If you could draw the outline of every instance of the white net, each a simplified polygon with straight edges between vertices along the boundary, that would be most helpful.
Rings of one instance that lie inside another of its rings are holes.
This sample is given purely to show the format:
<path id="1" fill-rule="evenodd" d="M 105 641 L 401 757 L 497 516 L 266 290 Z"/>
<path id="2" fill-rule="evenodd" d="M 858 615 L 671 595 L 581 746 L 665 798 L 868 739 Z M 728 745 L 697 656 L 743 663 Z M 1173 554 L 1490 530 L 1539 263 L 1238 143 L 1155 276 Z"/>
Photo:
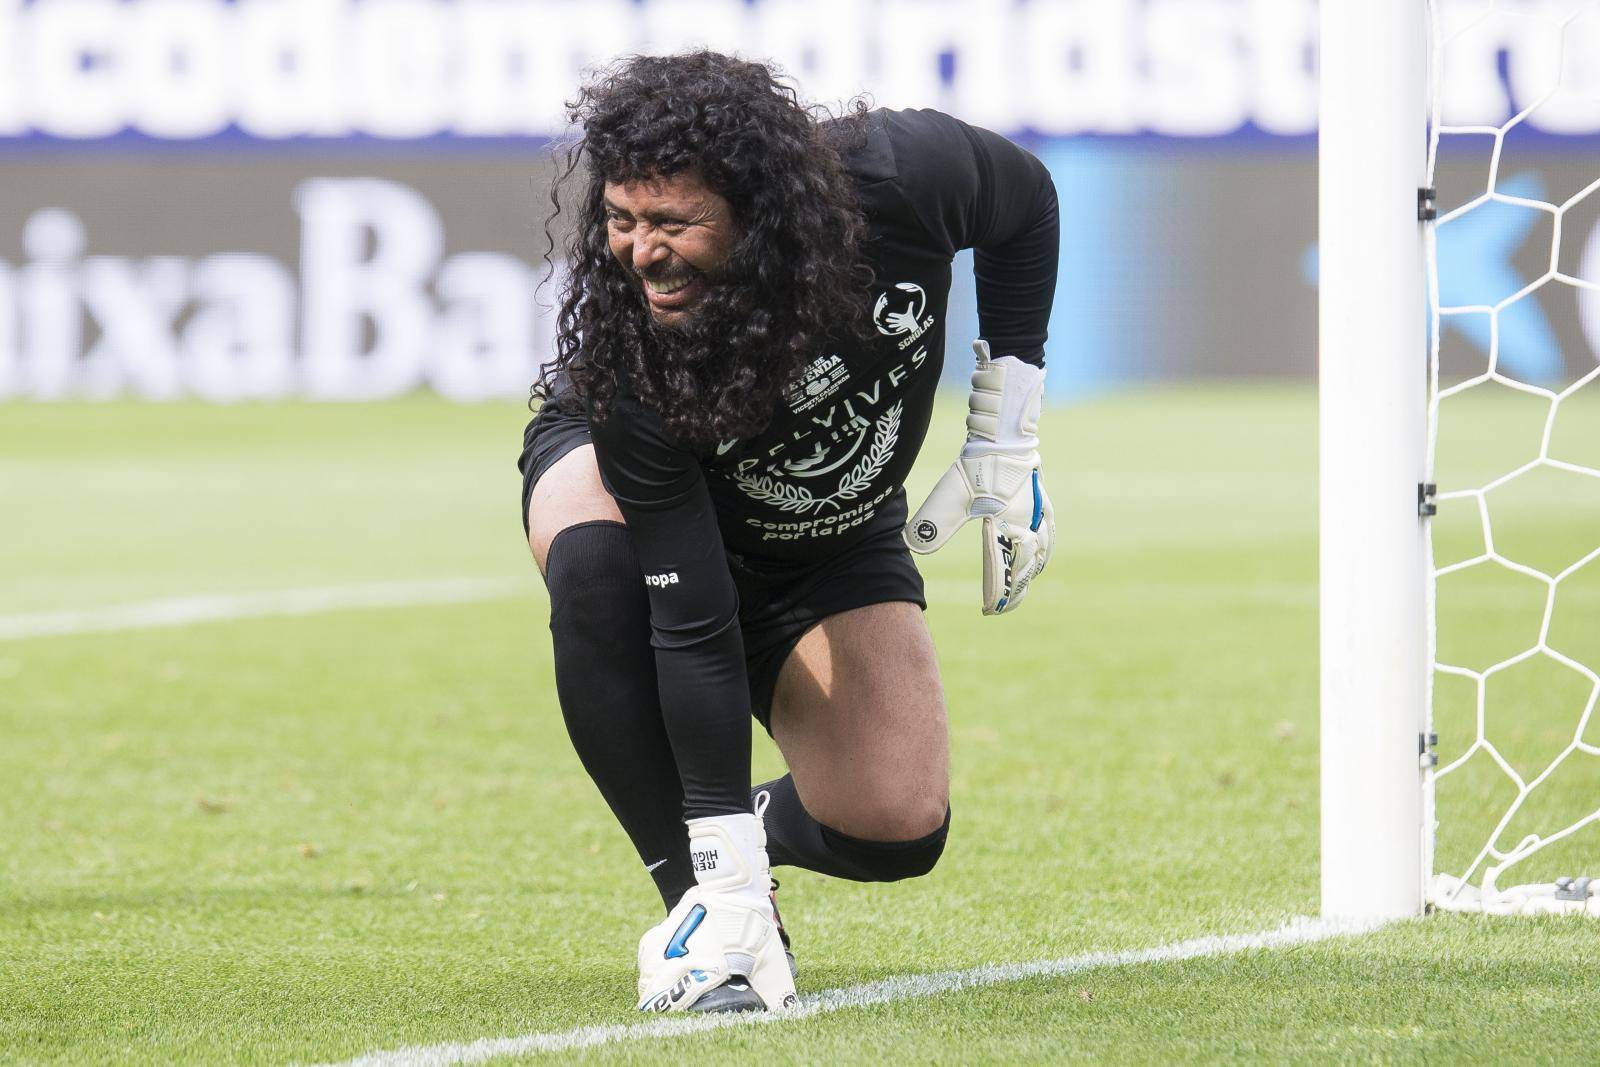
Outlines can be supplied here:
<path id="1" fill-rule="evenodd" d="M 1600 114 L 1600 0 L 1434 0 L 1429 185 L 1438 191 L 1437 219 L 1426 230 L 1431 318 L 1429 482 L 1439 484 L 1423 511 L 1438 511 L 1430 521 L 1432 652 L 1427 789 L 1430 901 L 1436 908 L 1504 913 L 1600 912 L 1600 855 L 1600 456 L 1600 366 L 1581 332 L 1586 315 L 1600 316 L 1600 165 L 1592 155 L 1571 159 L 1556 179 L 1521 162 L 1529 144 L 1550 156 L 1549 133 L 1574 116 Z M 1505 121 L 1476 121 L 1496 109 Z"/>

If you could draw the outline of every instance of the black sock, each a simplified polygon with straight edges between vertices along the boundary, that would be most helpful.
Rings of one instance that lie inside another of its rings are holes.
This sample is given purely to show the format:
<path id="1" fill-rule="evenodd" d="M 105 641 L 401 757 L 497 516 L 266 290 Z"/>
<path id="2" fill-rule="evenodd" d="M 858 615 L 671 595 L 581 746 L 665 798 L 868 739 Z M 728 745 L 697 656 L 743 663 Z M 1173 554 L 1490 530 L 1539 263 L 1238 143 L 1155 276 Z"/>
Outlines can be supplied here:
<path id="1" fill-rule="evenodd" d="M 557 692 L 569 736 L 582 763 L 632 841 L 669 910 L 695 882 L 689 859 L 681 780 L 661 718 L 654 655 L 650 642 L 650 611 L 641 570 L 625 525 L 611 521 L 579 523 L 560 532 L 550 544 L 545 579 L 549 590 Z"/>
<path id="2" fill-rule="evenodd" d="M 855 838 L 817 822 L 803 807 L 790 774 L 755 788 L 753 795 L 766 791 L 770 799 L 764 816 L 769 860 L 773 866 L 788 865 L 854 881 L 881 882 L 921 876 L 932 870 L 943 850 L 951 820 L 948 808 L 942 827 L 924 837 L 904 842 L 874 842 Z"/>

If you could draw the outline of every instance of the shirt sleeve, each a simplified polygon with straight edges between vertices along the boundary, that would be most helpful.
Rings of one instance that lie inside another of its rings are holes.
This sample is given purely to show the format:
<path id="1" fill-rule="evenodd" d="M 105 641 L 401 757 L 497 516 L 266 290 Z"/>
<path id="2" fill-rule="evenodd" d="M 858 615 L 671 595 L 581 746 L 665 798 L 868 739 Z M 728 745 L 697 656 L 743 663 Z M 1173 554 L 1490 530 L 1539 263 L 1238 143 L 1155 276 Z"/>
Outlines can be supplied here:
<path id="1" fill-rule="evenodd" d="M 1060 232 L 1058 200 L 1050 173 L 1035 156 L 999 135 L 933 110 L 893 112 L 889 121 L 902 188 L 928 233 L 951 254 L 963 248 L 973 248 L 981 336 L 998 355 L 1011 355 L 1042 366 L 1059 259 Z"/>
<path id="2" fill-rule="evenodd" d="M 750 707 L 741 633 L 738 623 L 738 596 L 726 559 L 715 512 L 698 458 L 668 437 L 658 418 L 630 398 L 619 397 L 604 423 L 590 423 L 600 472 L 631 532 L 646 584 L 663 717 L 669 721 L 725 724 L 730 728 L 748 730 Z"/>

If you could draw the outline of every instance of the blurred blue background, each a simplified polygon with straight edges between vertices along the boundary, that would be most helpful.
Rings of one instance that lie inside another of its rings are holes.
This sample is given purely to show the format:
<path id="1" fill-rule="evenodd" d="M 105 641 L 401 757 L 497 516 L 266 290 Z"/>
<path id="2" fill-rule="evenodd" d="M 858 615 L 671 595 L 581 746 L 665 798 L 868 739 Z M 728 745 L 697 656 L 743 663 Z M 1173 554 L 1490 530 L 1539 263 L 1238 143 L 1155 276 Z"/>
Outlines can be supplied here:
<path id="1" fill-rule="evenodd" d="M 1213 378 L 1306 379 L 1315 371 L 1315 0 L 100 0 L 0 0 L 0 398 L 376 399 L 426 387 L 461 401 L 523 395 L 550 343 L 542 229 L 565 100 L 593 67 L 623 53 L 706 45 L 780 63 L 808 98 L 830 104 L 863 93 L 884 106 L 934 106 L 1007 134 L 1037 152 L 1054 174 L 1065 210 L 1061 270 L 1049 352 L 1053 396 L 1071 398 L 1136 384 Z M 1600 139 L 1600 18 L 1569 29 L 1568 58 L 1491 20 L 1472 30 L 1443 86 L 1446 121 L 1498 124 L 1559 86 L 1506 140 L 1501 190 L 1560 204 L 1592 182 Z M 1497 205 L 1440 228 L 1440 247 L 1466 266 L 1444 278 L 1445 302 L 1492 290 L 1504 297 L 1547 268 L 1555 232 L 1546 214 Z M 1584 289 L 1555 284 L 1501 315 L 1507 368 L 1532 380 L 1555 380 L 1592 364 L 1600 344 L 1600 305 Z M 1441 183 L 1447 208 L 1487 186 L 1487 137 L 1447 139 Z M 1571 205 L 1561 231 L 1567 273 L 1600 275 L 1600 218 L 1589 198 Z M 968 255 L 961 256 L 952 295 L 948 376 L 963 379 L 976 326 Z M 1468 348 L 1488 346 L 1487 315 L 1454 319 L 1449 327 Z M 1474 14 L 1473 0 L 1445 0 L 1447 22 Z"/>

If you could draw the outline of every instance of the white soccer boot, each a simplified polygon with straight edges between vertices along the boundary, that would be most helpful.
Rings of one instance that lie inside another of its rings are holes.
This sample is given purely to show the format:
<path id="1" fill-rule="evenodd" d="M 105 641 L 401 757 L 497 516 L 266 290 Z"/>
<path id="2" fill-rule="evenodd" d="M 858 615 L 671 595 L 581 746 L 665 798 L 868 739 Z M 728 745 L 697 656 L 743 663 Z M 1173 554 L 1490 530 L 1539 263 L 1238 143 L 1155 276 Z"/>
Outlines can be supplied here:
<path id="1" fill-rule="evenodd" d="M 759 813 L 689 820 L 690 853 L 698 884 L 688 892 L 663 922 L 645 933 L 639 944 L 639 1010 L 652 1012 L 683 1011 L 714 1012 L 758 1011 L 788 1007 L 797 1001 L 791 969 L 773 907 L 764 831 Z M 758 798 L 758 813 L 766 807 Z"/>

